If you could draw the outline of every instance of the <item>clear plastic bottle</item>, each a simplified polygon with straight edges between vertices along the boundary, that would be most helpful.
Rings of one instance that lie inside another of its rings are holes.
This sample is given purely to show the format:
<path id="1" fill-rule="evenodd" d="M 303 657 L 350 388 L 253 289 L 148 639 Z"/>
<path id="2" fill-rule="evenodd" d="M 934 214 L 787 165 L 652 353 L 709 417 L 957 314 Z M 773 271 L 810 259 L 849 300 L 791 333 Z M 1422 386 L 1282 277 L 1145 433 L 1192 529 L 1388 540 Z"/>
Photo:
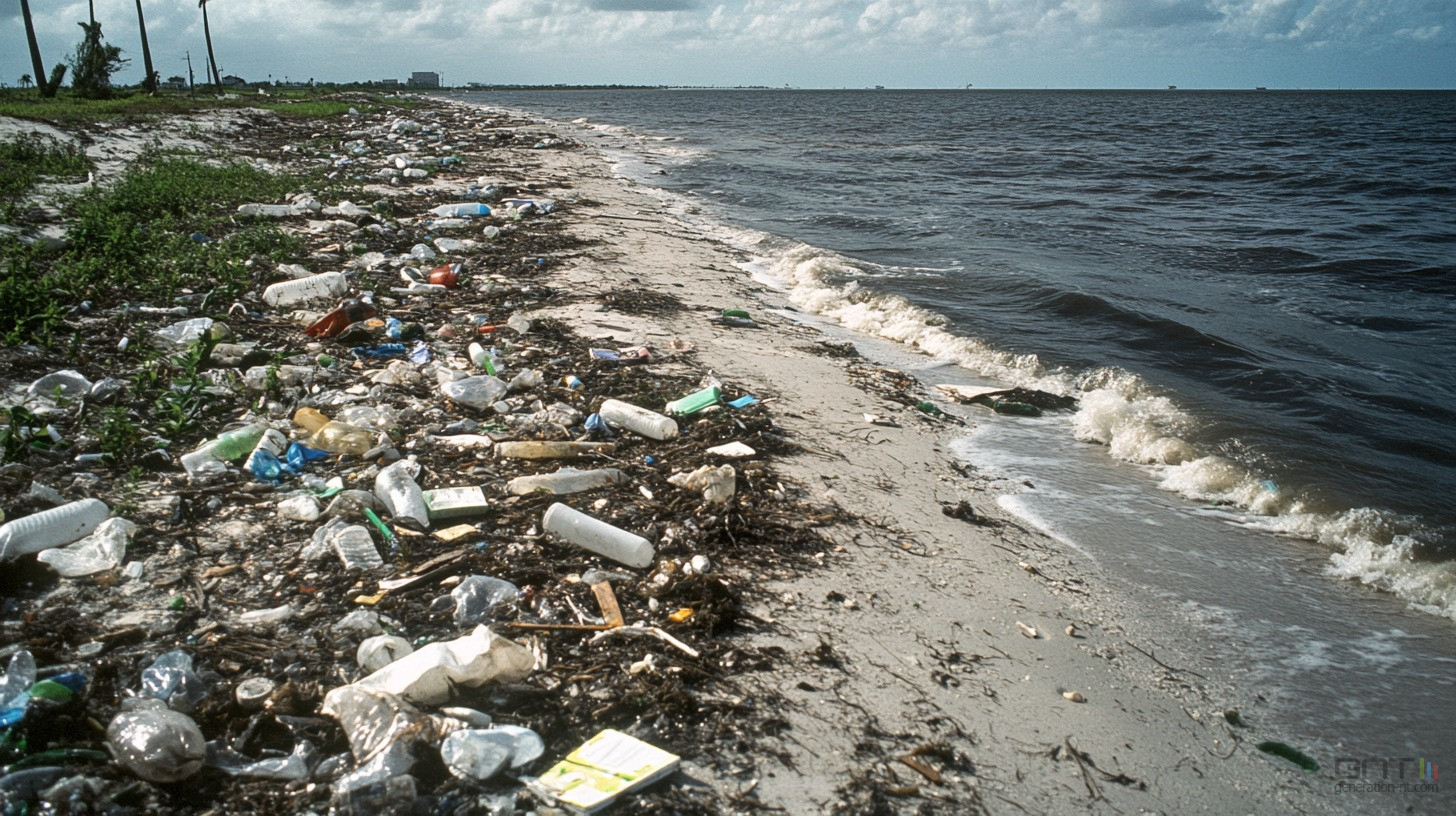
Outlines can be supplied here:
<path id="1" fill-rule="evenodd" d="M 333 300 L 341 297 L 348 292 L 348 281 L 342 272 L 325 272 L 305 278 L 282 281 L 268 286 L 263 293 L 263 299 L 268 305 L 277 308 L 321 300 Z"/>
<path id="2" fill-rule="evenodd" d="M 362 455 L 377 445 L 377 434 L 371 430 L 336 421 L 330 421 L 319 429 L 308 438 L 307 444 L 311 447 L 340 455 Z"/>
<path id="3" fill-rule="evenodd" d="M 315 433 L 330 421 L 329 417 L 312 407 L 305 406 L 299 408 L 292 417 L 293 423 L 308 433 Z"/>
<path id="4" fill-rule="evenodd" d="M 329 541 L 346 569 L 368 569 L 382 565 L 383 561 L 367 529 L 360 525 L 348 525 L 337 530 L 329 537 Z"/>
<path id="5" fill-rule="evenodd" d="M 589 453 L 612 453 L 615 449 L 615 443 L 551 441 L 531 440 L 497 443 L 495 447 L 498 456 L 503 458 L 544 459 L 572 458 Z"/>
<path id="6" fill-rule="evenodd" d="M 554 473 L 518 477 L 511 480 L 507 486 L 509 493 L 516 495 L 526 495 L 537 493 L 561 495 L 587 491 L 625 482 L 627 477 L 619 470 L 614 468 L 587 470 L 579 470 L 571 468 L 562 468 Z"/>
<path id="7" fill-rule="evenodd" d="M 201 769 L 206 752 L 205 741 L 196 723 L 186 715 L 154 703 L 154 707 L 138 707 L 115 715 L 107 729 L 107 742 L 116 761 L 144 780 L 157 783 L 170 783 L 186 779 Z"/>
<path id="8" fill-rule="evenodd" d="M 603 402 L 598 411 L 601 417 L 609 423 L 622 427 L 644 436 L 661 441 L 672 439 L 678 435 L 678 428 L 676 422 L 670 418 L 644 408 L 614 399 L 608 399 Z"/>
<path id="9" fill-rule="evenodd" d="M 377 474 L 374 485 L 375 496 L 382 502 L 395 522 L 401 522 L 420 529 L 429 529 L 429 511 L 421 489 L 415 480 L 420 468 L 417 462 L 405 458 L 384 468 Z"/>
<path id="10" fill-rule="evenodd" d="M 244 427 L 225 432 L 191 452 L 180 457 L 180 462 L 189 475 L 195 477 L 207 470 L 214 469 L 209 467 L 209 463 L 236 460 L 250 455 L 269 428 L 265 423 L 255 423 Z"/>
<path id="11" fill-rule="evenodd" d="M 507 384 L 496 377 L 488 375 L 479 375 L 445 383 L 440 386 L 440 391 L 451 400 L 466 406 L 483 410 L 490 407 L 504 397 L 508 390 Z"/>

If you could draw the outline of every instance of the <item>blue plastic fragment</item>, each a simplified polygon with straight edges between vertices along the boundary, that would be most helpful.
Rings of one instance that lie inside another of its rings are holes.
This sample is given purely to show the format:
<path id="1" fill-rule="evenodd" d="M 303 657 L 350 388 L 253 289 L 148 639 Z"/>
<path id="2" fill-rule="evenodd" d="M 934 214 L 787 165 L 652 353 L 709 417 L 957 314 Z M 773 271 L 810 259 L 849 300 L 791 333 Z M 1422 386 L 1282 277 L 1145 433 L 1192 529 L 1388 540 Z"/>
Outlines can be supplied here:
<path id="1" fill-rule="evenodd" d="M 300 473 L 308 463 L 329 457 L 329 452 L 311 448 L 297 442 L 291 442 L 285 454 L 287 464 L 285 469 L 289 472 L 295 474 Z"/>
<path id="2" fill-rule="evenodd" d="M 752 395 L 747 395 L 726 403 L 731 407 L 737 409 L 745 408 L 758 402 L 758 399 Z"/>
<path id="3" fill-rule="evenodd" d="M 585 419 L 584 426 L 587 431 L 594 434 L 612 435 L 612 430 L 606 421 L 597 413 L 592 413 Z"/>
<path id="4" fill-rule="evenodd" d="M 391 317 L 385 318 L 385 333 L 388 338 L 396 340 L 400 338 L 402 331 L 402 323 L 397 318 Z"/>
<path id="5" fill-rule="evenodd" d="M 278 482 L 282 477 L 286 467 L 275 455 L 268 451 L 259 449 L 255 451 L 250 460 L 250 470 L 256 480 L 263 482 Z"/>
<path id="6" fill-rule="evenodd" d="M 361 360 L 368 359 L 387 359 L 403 357 L 408 352 L 404 344 L 394 343 L 388 343 L 369 347 L 357 347 L 350 349 L 351 353 Z"/>
<path id="7" fill-rule="evenodd" d="M 78 671 L 70 671 L 47 678 L 51 681 L 59 684 L 65 687 L 74 693 L 79 693 L 84 690 L 87 680 L 84 674 Z"/>
<path id="8" fill-rule="evenodd" d="M 409 356 L 411 362 L 420 364 L 429 362 L 431 357 L 429 347 L 424 341 L 417 341 Z"/>

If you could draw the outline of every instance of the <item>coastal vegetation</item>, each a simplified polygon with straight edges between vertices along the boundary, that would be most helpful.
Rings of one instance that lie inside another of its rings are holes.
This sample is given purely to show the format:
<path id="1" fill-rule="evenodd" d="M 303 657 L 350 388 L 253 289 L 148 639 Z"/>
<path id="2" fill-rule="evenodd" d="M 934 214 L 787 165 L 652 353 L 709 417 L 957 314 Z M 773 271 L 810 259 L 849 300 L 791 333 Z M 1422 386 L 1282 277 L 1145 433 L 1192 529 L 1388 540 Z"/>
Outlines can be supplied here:
<path id="1" fill-rule="evenodd" d="M 248 262 L 256 256 L 290 261 L 302 250 L 299 240 L 269 224 L 231 224 L 233 212 L 240 202 L 273 200 L 298 189 L 298 178 L 270 174 L 243 163 L 206 161 L 203 157 L 159 151 L 142 157 L 120 180 L 110 187 L 92 187 L 57 202 L 71 224 L 65 242 L 25 241 L 11 234 L 0 239 L 0 300 L 10 305 L 0 317 L 0 336 L 7 342 L 48 342 L 63 317 L 62 306 L 90 300 L 168 302 L 179 294 L 196 293 L 217 303 L 236 296 L 250 283 Z M 0 147 L 0 152 L 24 157 L 15 165 L 29 169 L 31 176 L 6 181 L 6 206 L 13 213 L 22 207 L 12 191 L 51 168 L 77 173 L 81 167 L 72 149 L 37 145 L 37 140 L 22 138 Z"/>

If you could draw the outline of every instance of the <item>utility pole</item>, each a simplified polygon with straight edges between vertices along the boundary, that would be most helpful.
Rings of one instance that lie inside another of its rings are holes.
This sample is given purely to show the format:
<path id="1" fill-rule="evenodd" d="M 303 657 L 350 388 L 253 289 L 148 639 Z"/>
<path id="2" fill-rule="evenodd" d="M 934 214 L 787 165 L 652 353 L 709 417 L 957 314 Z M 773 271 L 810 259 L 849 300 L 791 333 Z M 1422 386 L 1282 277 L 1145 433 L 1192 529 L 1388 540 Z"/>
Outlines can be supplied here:
<path id="1" fill-rule="evenodd" d="M 188 80 L 189 96 L 195 95 L 195 80 L 192 63 L 190 57 L 190 49 L 186 54 L 186 58 L 188 66 Z"/>

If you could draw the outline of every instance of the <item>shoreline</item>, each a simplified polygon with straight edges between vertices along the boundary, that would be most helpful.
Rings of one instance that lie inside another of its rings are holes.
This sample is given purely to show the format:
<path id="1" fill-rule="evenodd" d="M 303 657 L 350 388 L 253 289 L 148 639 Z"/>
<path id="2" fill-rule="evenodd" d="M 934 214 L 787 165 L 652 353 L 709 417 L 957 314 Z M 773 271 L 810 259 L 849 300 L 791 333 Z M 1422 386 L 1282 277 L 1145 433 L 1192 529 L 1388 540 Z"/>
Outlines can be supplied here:
<path id="1" fill-rule="evenodd" d="M 778 735 L 723 747 L 724 755 L 684 764 L 686 780 L 709 786 L 729 803 L 744 799 L 791 813 L 913 812 L 923 804 L 947 813 L 980 810 L 1226 812 L 1237 803 L 1254 812 L 1350 812 L 1350 800 L 1334 797 L 1332 768 L 1313 775 L 1253 749 L 1252 742 L 1299 738 L 1231 727 L 1222 714 L 1238 691 L 1189 645 L 1164 642 L 1169 633 L 1148 631 L 1136 598 L 1120 597 L 1089 564 L 1001 512 L 983 480 L 958 469 L 946 446 L 959 426 L 906 407 L 904 397 L 933 398 L 863 358 L 846 357 L 835 333 L 782 315 L 793 310 L 783 296 L 754 283 L 739 266 L 742 255 L 674 220 L 648 193 L 615 176 L 595 150 L 532 150 L 511 145 L 490 158 L 521 173 L 530 188 L 565 204 L 553 217 L 585 245 L 555 255 L 543 281 L 566 296 L 529 316 L 557 318 L 597 345 L 695 349 L 686 367 L 670 358 L 653 368 L 678 375 L 705 369 L 750 388 L 799 453 L 774 460 L 774 468 L 811 498 L 859 519 L 830 526 L 819 567 L 795 578 L 738 575 L 755 591 L 748 608 L 762 624 L 738 637 L 775 661 L 746 669 L 734 679 L 787 701 Z M 646 314 L 612 307 L 612 297 L 643 292 L 669 295 L 684 307 Z M 709 321 L 724 308 L 747 308 L 760 327 L 735 329 Z M 898 427 L 865 424 L 863 412 L 893 417 Z M 444 108 L 489 109 L 449 100 Z M 549 745 L 553 757 L 569 746 Z"/>
<path id="2" fill-rule="evenodd" d="M 779 465 L 802 485 L 863 521 L 830 532 L 842 551 L 826 556 L 826 571 L 772 586 L 759 614 L 789 631 L 766 639 L 795 658 L 767 684 L 785 691 L 802 707 L 778 750 L 795 759 L 770 765 L 755 787 L 766 801 L 780 800 L 789 812 L 832 812 L 843 781 L 869 770 L 846 739 L 874 744 L 887 756 L 908 755 L 927 745 L 954 744 L 981 769 L 959 789 L 993 811 L 997 795 L 1057 813 L 1075 793 L 1091 796 L 1063 741 L 1101 763 L 1100 770 L 1139 781 L 1098 785 L 1094 799 L 1108 806 L 1215 812 L 1229 807 L 1228 790 L 1268 791 L 1267 812 L 1347 810 L 1347 803 L 1320 800 L 1315 778 L 1253 750 L 1222 717 L 1235 691 L 1192 649 L 1165 642 L 1168 632 L 1146 631 L 1135 600 L 1118 596 L 1107 581 L 1082 577 L 1090 564 L 1000 510 L 983 479 L 963 473 L 946 446 L 960 429 L 855 385 L 849 365 L 875 370 L 873 359 L 846 360 L 805 349 L 820 340 L 842 341 L 853 332 L 781 316 L 799 311 L 780 293 L 754 282 L 738 265 L 748 258 L 672 218 L 652 195 L 612 173 L 607 160 L 588 147 L 588 155 L 561 152 L 574 194 L 631 215 L 631 221 L 576 210 L 582 236 L 601 241 L 614 257 L 560 271 L 578 298 L 626 284 L 673 292 L 691 308 L 659 326 L 632 327 L 633 320 L 585 305 L 559 309 L 561 318 L 629 345 L 687 339 L 708 368 L 738 382 L 755 383 L 776 400 L 775 420 L 811 450 Z M 717 329 L 706 318 L 727 307 L 748 309 L 762 329 Z M 892 787 L 925 783 L 903 764 L 878 782 Z M 968 412 L 914 386 L 917 399 L 932 399 L 951 415 Z M 862 413 L 891 416 L 899 428 L 866 425 Z M 947 515 L 966 501 L 981 524 Z M 827 725 L 818 710 L 839 712 L 841 724 Z M 1038 630 L 1036 640 L 1023 636 L 1017 620 Z M 884 710 L 849 732 L 840 726 Z M 1086 703 L 1069 702 L 1062 693 L 1083 693 Z M 1261 739 L 1297 741 L 1295 735 L 1265 735 Z"/>

